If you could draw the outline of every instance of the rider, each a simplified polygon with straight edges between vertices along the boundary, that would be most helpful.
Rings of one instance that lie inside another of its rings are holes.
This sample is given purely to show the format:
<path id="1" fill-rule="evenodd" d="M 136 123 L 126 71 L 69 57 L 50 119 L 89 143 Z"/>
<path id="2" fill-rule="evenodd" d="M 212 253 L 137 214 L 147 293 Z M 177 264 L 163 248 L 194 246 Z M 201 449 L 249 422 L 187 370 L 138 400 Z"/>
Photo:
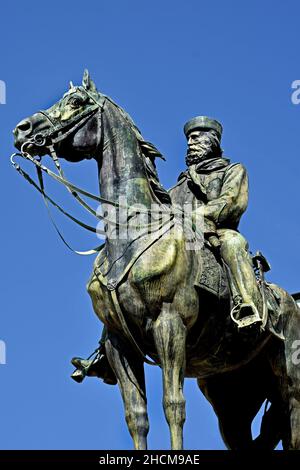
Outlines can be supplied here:
<path id="1" fill-rule="evenodd" d="M 222 150 L 220 145 L 222 133 L 222 125 L 217 121 L 205 116 L 198 116 L 185 123 L 184 130 L 188 144 L 186 159 L 187 170 L 179 175 L 178 182 L 176 186 L 169 191 L 173 202 L 181 205 L 197 201 L 193 216 L 197 226 L 197 220 L 204 220 L 204 231 L 210 243 L 219 253 L 228 270 L 233 304 L 231 316 L 240 329 L 254 325 L 259 326 L 262 322 L 260 314 L 260 295 L 253 267 L 252 259 L 248 251 L 248 243 L 238 230 L 239 222 L 248 205 L 248 177 L 245 167 L 239 163 L 232 163 L 222 155 Z M 116 384 L 115 376 L 109 365 L 105 355 L 104 342 L 106 332 L 104 327 L 98 356 L 92 361 L 75 358 L 71 361 L 78 369 L 75 373 L 83 376 L 80 380 L 86 375 L 92 375 L 100 377 L 107 383 Z"/>
<path id="2" fill-rule="evenodd" d="M 248 205 L 248 177 L 245 167 L 240 163 L 231 163 L 229 159 L 223 157 L 221 147 L 222 125 L 217 121 L 205 116 L 198 116 L 185 123 L 184 130 L 188 143 L 186 158 L 187 170 L 179 175 L 178 183 L 170 192 L 172 202 L 183 204 L 196 202 L 196 208 L 193 213 L 196 225 L 198 220 L 204 220 L 204 231 L 211 244 L 219 251 L 222 259 L 228 269 L 233 303 L 231 314 L 232 318 L 240 328 L 261 324 L 262 320 L 259 314 L 260 304 L 260 295 L 251 257 L 248 251 L 248 243 L 238 230 L 239 222 Z"/>

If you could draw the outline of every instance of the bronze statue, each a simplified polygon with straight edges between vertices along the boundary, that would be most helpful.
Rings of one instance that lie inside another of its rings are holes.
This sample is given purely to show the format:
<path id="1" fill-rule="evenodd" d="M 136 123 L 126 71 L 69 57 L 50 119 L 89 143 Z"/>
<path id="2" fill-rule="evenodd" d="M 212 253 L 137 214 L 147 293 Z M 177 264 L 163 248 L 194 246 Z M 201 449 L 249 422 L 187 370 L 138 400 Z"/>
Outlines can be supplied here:
<path id="1" fill-rule="evenodd" d="M 273 449 L 281 439 L 285 449 L 300 449 L 300 432 L 299 367 L 293 359 L 294 343 L 300 330 L 300 310 L 292 296 L 281 288 L 264 280 L 264 273 L 269 267 L 261 253 L 253 257 L 253 272 L 246 242 L 237 230 L 239 220 L 247 205 L 247 176 L 244 167 L 224 159 L 220 150 L 221 126 L 217 121 L 200 116 L 185 126 L 189 146 L 187 157 L 188 170 L 180 177 L 177 185 L 168 194 L 159 184 L 154 161 L 160 154 L 153 144 L 146 142 L 128 114 L 108 97 L 99 92 L 86 71 L 81 86 L 71 87 L 61 100 L 46 111 L 39 112 L 19 123 L 14 132 L 16 148 L 37 167 L 39 174 L 47 171 L 40 160 L 44 154 L 51 154 L 59 171 L 57 179 L 83 204 L 82 196 L 89 194 L 73 185 L 63 176 L 59 161 L 65 159 L 75 163 L 87 158 L 95 158 L 99 169 L 100 196 L 94 199 L 102 202 L 106 239 L 95 261 L 88 288 L 95 312 L 107 329 L 104 340 L 107 359 L 119 385 L 124 403 L 126 421 L 136 449 L 147 449 L 148 420 L 143 362 L 160 365 L 163 376 L 163 407 L 170 430 L 172 449 L 182 449 L 185 406 L 183 391 L 184 377 L 194 377 L 217 414 L 223 439 L 229 449 Z M 252 440 L 251 422 L 266 399 L 272 404 L 263 417 L 260 436 Z M 119 203 L 120 196 L 126 196 L 126 221 L 111 220 L 111 206 L 119 214 L 124 205 Z M 188 197 L 194 208 L 184 222 L 181 216 Z M 38 189 L 49 202 L 40 177 Z M 187 249 L 187 239 L 195 243 L 195 249 Z M 125 227 L 128 237 L 119 236 Z M 15 164 L 16 168 L 28 179 L 23 170 Z M 204 226 L 197 225 L 204 215 Z"/>

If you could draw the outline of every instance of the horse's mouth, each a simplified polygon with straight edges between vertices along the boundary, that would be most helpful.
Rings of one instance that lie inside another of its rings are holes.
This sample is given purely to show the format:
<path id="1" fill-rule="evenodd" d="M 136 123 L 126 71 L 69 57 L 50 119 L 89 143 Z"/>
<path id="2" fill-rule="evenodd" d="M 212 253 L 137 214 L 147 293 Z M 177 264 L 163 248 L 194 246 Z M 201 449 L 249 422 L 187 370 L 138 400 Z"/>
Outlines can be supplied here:
<path id="1" fill-rule="evenodd" d="M 47 153 L 47 149 L 43 146 L 39 146 L 30 141 L 30 139 L 27 140 L 18 138 L 15 134 L 14 145 L 19 151 L 28 153 L 32 156 L 42 156 L 46 154 Z"/>
<path id="2" fill-rule="evenodd" d="M 45 117 L 40 113 L 37 113 L 29 118 L 24 119 L 20 122 L 17 125 L 13 131 L 14 139 L 14 145 L 19 151 L 26 152 L 33 156 L 38 155 L 43 156 L 46 152 L 45 143 L 45 136 L 47 132 L 49 127 L 49 123 L 45 121 Z"/>

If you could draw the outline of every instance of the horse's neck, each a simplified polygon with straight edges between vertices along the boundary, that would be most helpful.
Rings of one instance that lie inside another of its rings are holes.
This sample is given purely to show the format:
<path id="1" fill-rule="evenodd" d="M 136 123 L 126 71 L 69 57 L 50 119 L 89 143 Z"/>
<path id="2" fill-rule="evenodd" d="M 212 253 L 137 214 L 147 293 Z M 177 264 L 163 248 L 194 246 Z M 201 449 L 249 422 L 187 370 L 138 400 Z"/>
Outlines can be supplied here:
<path id="1" fill-rule="evenodd" d="M 144 160 L 139 143 L 130 124 L 125 117 L 116 106 L 109 102 L 106 106 L 103 114 L 102 125 L 103 140 L 102 145 L 102 155 L 100 167 L 100 188 L 101 196 L 106 199 L 129 207 L 129 210 L 134 206 L 142 204 L 145 208 L 150 208 L 154 201 L 147 176 Z M 120 255 L 128 244 L 130 236 L 121 237 L 114 233 L 115 226 L 109 224 L 109 230 L 110 236 L 107 237 L 106 243 L 110 256 L 113 258 Z M 108 213 L 108 218 L 114 217 L 114 210 L 113 206 L 103 204 L 103 210 Z M 121 216 L 117 210 L 116 218 L 126 224 L 127 218 L 124 209 Z M 139 221 L 147 223 L 147 219 L 145 214 L 145 219 L 139 216 Z"/>

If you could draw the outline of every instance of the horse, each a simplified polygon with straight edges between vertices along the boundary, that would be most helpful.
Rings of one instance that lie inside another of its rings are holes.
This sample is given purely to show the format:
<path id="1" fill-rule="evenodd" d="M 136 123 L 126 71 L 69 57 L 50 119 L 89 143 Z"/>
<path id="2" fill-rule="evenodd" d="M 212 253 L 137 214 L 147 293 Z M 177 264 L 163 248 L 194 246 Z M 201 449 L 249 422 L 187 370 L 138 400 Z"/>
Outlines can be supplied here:
<path id="1" fill-rule="evenodd" d="M 185 420 L 185 401 L 183 390 L 185 376 L 195 378 L 200 389 L 213 407 L 218 419 L 222 437 L 228 449 L 273 449 L 281 439 L 284 449 L 300 449 L 300 370 L 298 366 L 296 345 L 300 329 L 300 310 L 294 298 L 282 288 L 274 284 L 269 285 L 280 300 L 280 320 L 282 338 L 268 330 L 256 334 L 243 336 L 230 318 L 230 303 L 227 296 L 219 297 L 208 291 L 197 287 L 197 281 L 207 268 L 202 256 L 206 256 L 210 248 L 190 249 L 187 239 L 200 241 L 201 233 L 189 225 L 187 230 L 173 207 L 170 195 L 159 183 L 154 160 L 161 155 L 154 145 L 145 141 L 129 115 L 109 97 L 99 92 L 89 74 L 85 70 L 81 86 L 70 84 L 70 88 L 57 103 L 45 111 L 40 111 L 21 121 L 14 130 L 16 148 L 36 163 L 46 154 L 52 155 L 58 168 L 62 159 L 75 163 L 90 158 L 97 161 L 101 203 L 103 207 L 103 219 L 106 236 L 104 246 L 96 258 L 87 288 L 95 313 L 107 329 L 105 348 L 108 360 L 116 376 L 124 404 L 126 422 L 136 450 L 147 449 L 148 420 L 144 362 L 154 364 L 161 368 L 163 381 L 163 406 L 170 433 L 171 449 L 183 449 L 183 427 Z M 251 423 L 263 404 L 267 402 L 259 436 L 253 440 L 251 432 Z M 122 223 L 111 221 L 112 207 L 119 216 L 122 208 L 120 198 L 126 199 L 126 216 Z M 219 266 L 219 260 L 210 251 L 210 266 Z M 76 197 L 74 187 L 61 176 L 60 179 Z M 157 215 L 154 221 L 148 222 L 151 211 Z M 119 236 L 123 229 L 127 229 L 126 236 Z"/>

